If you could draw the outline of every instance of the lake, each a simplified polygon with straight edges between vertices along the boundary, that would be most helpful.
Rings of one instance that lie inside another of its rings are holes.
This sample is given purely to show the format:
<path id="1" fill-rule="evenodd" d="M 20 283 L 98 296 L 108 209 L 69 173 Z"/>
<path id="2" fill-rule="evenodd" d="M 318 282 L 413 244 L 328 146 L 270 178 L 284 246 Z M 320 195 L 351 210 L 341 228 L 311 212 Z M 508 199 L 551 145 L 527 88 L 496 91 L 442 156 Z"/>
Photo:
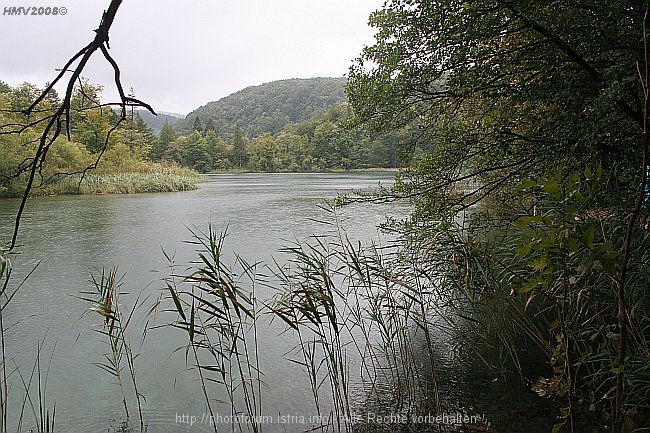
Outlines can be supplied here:
<path id="1" fill-rule="evenodd" d="M 190 230 L 206 231 L 210 223 L 216 231 L 227 230 L 224 249 L 225 262 L 233 262 L 238 254 L 250 262 L 283 263 L 287 258 L 279 249 L 315 235 L 337 234 L 328 205 L 336 195 L 359 190 L 370 191 L 393 184 L 393 172 L 364 172 L 339 174 L 213 174 L 197 191 L 159 194 L 47 197 L 30 200 L 22 224 L 19 253 L 14 259 L 15 271 L 12 288 L 38 264 L 3 314 L 9 371 L 18 369 L 28 383 L 38 348 L 41 343 L 41 372 L 47 372 L 45 399 L 48 409 L 56 405 L 56 432 L 128 431 L 116 382 L 112 376 L 98 368 L 109 348 L 104 337 L 95 331 L 102 320 L 97 314 L 85 314 L 90 304 L 78 298 L 93 287 L 88 280 L 102 269 L 118 268 L 118 275 L 123 275 L 121 304 L 130 308 L 138 295 L 150 303 L 164 291 L 164 278 L 170 275 L 168 256 L 173 256 L 177 271 L 183 271 L 196 256 Z M 187 343 L 187 335 L 172 327 L 151 328 L 141 349 L 137 332 L 129 334 L 135 351 L 140 354 L 136 362 L 139 389 L 147 401 L 142 405 L 148 432 L 193 432 L 214 431 L 205 420 L 206 408 L 200 382 L 181 348 Z M 542 423 L 545 407 L 534 408 L 535 401 L 517 381 L 507 383 L 478 373 L 479 369 L 451 364 L 449 359 L 442 359 L 441 394 L 449 410 L 483 414 L 500 426 L 499 431 L 548 431 L 548 420 Z M 300 365 L 286 361 L 295 342 L 283 331 L 286 327 L 278 320 L 259 326 L 258 335 L 262 381 L 263 413 L 270 417 L 262 425 L 265 432 L 303 431 L 312 427 L 307 418 L 316 415 L 308 379 Z M 390 216 L 401 218 L 409 212 L 404 204 L 354 204 L 338 209 L 336 221 L 351 239 L 367 243 L 388 244 L 391 239 L 376 228 Z M 17 370 L 10 377 L 10 427 L 19 421 L 24 387 Z M 6 239 L 10 234 L 18 200 L 0 200 L 0 226 Z M 364 390 L 351 384 L 351 401 L 364 406 Z M 23 417 L 23 427 L 32 428 L 34 418 L 28 402 Z M 260 286 L 257 297 L 270 300 L 274 292 L 270 287 Z M 168 323 L 175 317 L 163 311 L 154 319 L 157 324 Z M 214 402 L 217 414 L 231 415 L 227 405 Z M 36 379 L 32 379 L 31 391 L 38 412 Z M 137 426 L 134 399 L 130 396 L 133 426 Z M 138 328 L 144 326 L 144 312 L 133 319 Z M 360 366 L 352 359 L 349 366 L 353 378 Z M 225 399 L 223 393 L 213 392 L 213 398 Z M 219 430 L 231 431 L 225 421 Z M 438 343 L 445 348 L 446 340 L 440 336 Z"/>
<path id="2" fill-rule="evenodd" d="M 46 395 L 48 405 L 56 404 L 56 430 L 85 432 L 119 428 L 123 418 L 119 392 L 112 377 L 92 364 L 101 362 L 108 348 L 101 336 L 92 330 L 99 321 L 96 315 L 82 315 L 89 305 L 75 296 L 91 288 L 90 277 L 102 268 L 118 267 L 118 274 L 124 274 L 122 291 L 137 295 L 143 288 L 145 295 L 156 296 L 164 286 L 161 279 L 169 273 L 163 249 L 182 265 L 194 259 L 193 247 L 184 242 L 191 239 L 190 229 L 207 230 L 209 223 L 217 230 L 227 229 L 225 249 L 232 259 L 237 253 L 248 260 L 270 262 L 272 257 L 283 260 L 278 250 L 283 246 L 333 229 L 319 221 L 330 217 L 322 208 L 338 194 L 378 188 L 379 183 L 391 185 L 393 173 L 342 174 L 211 174 L 198 191 L 160 194 L 49 197 L 30 200 L 21 228 L 19 255 L 14 258 L 16 284 L 35 264 L 40 263 L 5 312 L 5 323 L 13 324 L 7 334 L 8 355 L 28 378 L 37 344 L 44 341 L 42 351 L 43 365 L 52 357 Z M 144 405 L 145 419 L 151 432 L 210 431 L 206 426 L 191 426 L 176 422 L 176 414 L 202 414 L 206 409 L 195 373 L 187 372 L 183 353 L 172 353 L 186 342 L 181 332 L 168 328 L 150 330 L 138 362 L 140 369 L 138 382 L 148 402 Z M 282 401 L 269 406 L 270 413 L 293 413 L 309 410 L 303 402 L 309 401 L 308 381 L 301 382 L 298 368 L 279 367 L 268 359 L 283 356 L 287 344 L 278 344 L 280 327 L 261 336 L 268 370 L 266 380 L 270 394 L 282 397 Z M 352 205 L 339 210 L 341 223 L 351 238 L 366 241 L 379 238 L 377 227 L 388 214 L 405 211 L 397 207 Z M 18 202 L 14 200 L 0 201 L 0 227 L 7 238 Z M 24 416 L 27 426 L 33 418 L 29 410 Z M 125 295 L 123 302 L 130 307 L 132 299 Z M 16 397 L 22 393 L 15 387 Z"/>

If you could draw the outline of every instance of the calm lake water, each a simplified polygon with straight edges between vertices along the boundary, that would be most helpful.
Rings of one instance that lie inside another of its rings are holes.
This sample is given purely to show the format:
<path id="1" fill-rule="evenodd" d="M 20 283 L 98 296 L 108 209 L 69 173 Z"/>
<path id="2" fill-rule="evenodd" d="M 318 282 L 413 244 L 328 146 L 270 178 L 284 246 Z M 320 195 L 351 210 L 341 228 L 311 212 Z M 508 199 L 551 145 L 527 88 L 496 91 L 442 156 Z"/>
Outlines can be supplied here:
<path id="1" fill-rule="evenodd" d="M 321 207 L 338 194 L 392 184 L 392 173 L 356 173 L 352 174 L 233 174 L 211 175 L 198 191 L 161 194 L 50 197 L 30 200 L 19 237 L 24 245 L 15 259 L 15 283 L 41 262 L 4 313 L 5 324 L 11 326 L 7 333 L 7 351 L 12 368 L 18 365 L 23 376 L 29 380 L 37 345 L 42 344 L 42 371 L 50 361 L 46 392 L 48 408 L 56 404 L 56 431 L 67 432 L 125 431 L 122 426 L 124 419 L 118 388 L 113 378 L 93 364 L 102 361 L 109 348 L 93 326 L 100 322 L 97 315 L 83 315 L 89 304 L 77 298 L 82 291 L 91 289 L 90 276 L 102 268 L 118 267 L 118 274 L 124 274 L 122 291 L 132 294 L 121 298 L 125 305 L 131 306 L 137 293 L 154 297 L 160 294 L 164 286 L 161 279 L 170 274 L 163 250 L 173 256 L 181 269 L 195 257 L 188 227 L 206 231 L 209 223 L 218 231 L 227 227 L 226 262 L 239 254 L 249 262 L 285 260 L 279 249 L 297 240 L 306 240 L 310 235 L 332 233 L 333 227 L 320 222 L 329 215 Z M 200 384 L 194 371 L 187 371 L 184 351 L 174 351 L 186 343 L 186 336 L 176 329 L 161 328 L 150 331 L 143 347 L 137 360 L 139 388 L 146 398 L 144 417 L 149 432 L 194 432 L 213 431 L 209 425 L 189 425 L 187 416 L 201 418 L 206 411 Z M 299 366 L 286 361 L 286 353 L 293 345 L 281 332 L 284 326 L 262 326 L 259 337 L 263 381 L 264 414 L 272 415 L 307 416 L 314 413 L 308 379 Z M 529 419 L 540 415 L 520 393 L 507 390 L 518 385 L 502 385 L 481 376 L 470 380 L 471 372 L 458 368 L 448 371 L 443 396 L 452 401 L 453 407 L 475 412 L 479 411 L 512 427 L 499 431 L 518 431 L 517 422 L 529 431 L 548 431 L 547 427 Z M 365 242 L 386 242 L 376 227 L 389 216 L 405 216 L 406 207 L 387 205 L 350 205 L 338 211 L 339 221 L 350 237 Z M 18 202 L 14 200 L 0 201 L 0 225 L 3 237 L 9 236 Z M 13 373 L 11 418 L 17 422 L 21 393 L 19 377 Z M 265 432 L 303 431 L 304 425 L 264 425 Z M 27 430 L 33 426 L 33 416 L 29 408 L 23 416 Z M 227 405 L 222 405 L 220 413 L 229 414 Z M 271 290 L 267 289 L 260 297 L 271 297 Z M 170 317 L 158 317 L 159 323 Z"/>

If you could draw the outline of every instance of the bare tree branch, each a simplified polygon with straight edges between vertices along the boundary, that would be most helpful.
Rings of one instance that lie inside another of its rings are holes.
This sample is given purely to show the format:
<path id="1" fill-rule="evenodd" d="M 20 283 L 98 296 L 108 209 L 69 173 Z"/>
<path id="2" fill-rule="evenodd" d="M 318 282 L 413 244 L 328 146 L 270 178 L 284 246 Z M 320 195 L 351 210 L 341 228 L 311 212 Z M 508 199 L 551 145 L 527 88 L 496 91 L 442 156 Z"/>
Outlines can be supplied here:
<path id="1" fill-rule="evenodd" d="M 142 101 L 125 95 L 121 81 L 119 66 L 109 53 L 109 31 L 112 25 L 122 0 L 111 0 L 108 8 L 103 14 L 98 28 L 94 30 L 96 34 L 93 40 L 74 55 L 67 61 L 53 81 L 49 84 L 23 113 L 28 116 L 36 112 L 39 104 L 44 101 L 46 97 L 56 84 L 62 81 L 66 73 L 71 73 L 66 86 L 66 91 L 61 103 L 52 115 L 41 118 L 39 120 L 22 125 L 16 130 L 4 133 L 21 133 L 28 129 L 43 124 L 44 128 L 38 140 L 38 146 L 33 156 L 19 167 L 17 174 L 29 173 L 27 184 L 23 192 L 19 208 L 16 215 L 12 238 L 7 251 L 10 252 L 16 247 L 22 216 L 37 174 L 40 174 L 50 148 L 63 131 L 64 123 L 66 135 L 70 140 L 71 103 L 76 82 L 80 82 L 81 75 L 92 56 L 99 50 L 105 59 L 111 66 L 114 72 L 114 81 L 120 97 L 120 102 L 113 104 L 121 109 L 121 115 L 116 124 L 108 132 L 103 146 L 96 161 L 81 172 L 81 182 L 88 170 L 96 167 L 108 144 L 110 135 L 126 117 L 126 106 L 139 106 L 143 107 L 155 115 L 156 114 L 150 105 Z M 97 106 L 102 105 L 96 100 Z"/>

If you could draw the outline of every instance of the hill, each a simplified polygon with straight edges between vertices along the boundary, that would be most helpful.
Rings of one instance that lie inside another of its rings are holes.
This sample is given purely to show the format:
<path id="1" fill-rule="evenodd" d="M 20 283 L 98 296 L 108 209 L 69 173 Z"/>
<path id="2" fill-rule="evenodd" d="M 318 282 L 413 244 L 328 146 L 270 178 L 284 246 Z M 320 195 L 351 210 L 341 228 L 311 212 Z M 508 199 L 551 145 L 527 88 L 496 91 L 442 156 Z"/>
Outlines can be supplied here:
<path id="1" fill-rule="evenodd" d="M 211 102 L 193 111 L 174 125 L 179 134 L 185 135 L 190 133 L 197 118 L 202 128 L 211 125 L 220 136 L 226 140 L 231 140 L 237 124 L 246 136 L 254 137 L 266 132 L 273 134 L 280 132 L 284 126 L 290 123 L 304 121 L 324 112 L 333 105 L 346 100 L 344 89 L 348 79 L 342 77 L 336 78 L 291 79 L 272 82 L 257 86 L 249 87 L 216 101 Z"/>

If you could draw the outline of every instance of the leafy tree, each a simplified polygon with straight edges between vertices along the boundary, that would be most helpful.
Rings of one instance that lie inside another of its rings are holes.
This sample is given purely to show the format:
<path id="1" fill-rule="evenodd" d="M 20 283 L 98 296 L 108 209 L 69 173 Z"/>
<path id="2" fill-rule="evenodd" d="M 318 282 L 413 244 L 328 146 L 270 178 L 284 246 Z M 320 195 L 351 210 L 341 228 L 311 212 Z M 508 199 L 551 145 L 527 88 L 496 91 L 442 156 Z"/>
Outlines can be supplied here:
<path id="1" fill-rule="evenodd" d="M 280 170 L 279 157 L 279 149 L 276 142 L 271 135 L 267 133 L 252 140 L 251 145 L 251 155 L 249 159 L 249 168 L 255 171 L 273 172 Z"/>
<path id="2" fill-rule="evenodd" d="M 23 111 L 27 109 L 40 93 L 42 91 L 38 87 L 30 83 L 25 82 L 19 86 L 11 91 L 10 94 L 12 110 L 17 111 Z"/>
<path id="3" fill-rule="evenodd" d="M 104 148 L 109 131 L 111 128 L 111 119 L 113 114 L 112 110 L 103 108 L 94 108 L 90 109 L 85 109 L 76 115 L 72 130 L 72 139 L 85 145 L 87 150 L 91 153 L 98 153 Z"/>
<path id="4" fill-rule="evenodd" d="M 626 416 L 623 391 L 629 405 L 639 404 L 637 388 L 644 383 L 642 365 L 649 365 L 647 352 L 626 347 L 628 329 L 645 329 L 634 336 L 645 348 L 649 340 L 647 307 L 633 303 L 634 295 L 649 282 L 642 270 L 646 262 L 647 212 L 639 208 L 648 144 L 645 128 L 648 103 L 644 44 L 646 1 L 575 1 L 533 2 L 526 0 L 390 1 L 369 20 L 377 28 L 376 43 L 366 48 L 351 69 L 347 91 L 358 122 L 376 131 L 392 131 L 406 126 L 416 132 L 410 145 L 402 148 L 413 156 L 417 147 L 428 150 L 401 174 L 395 193 L 412 198 L 416 210 L 404 228 L 413 238 L 424 239 L 427 251 L 449 234 L 460 209 L 475 208 L 454 248 L 464 254 L 466 268 L 448 272 L 455 281 L 464 281 L 477 297 L 468 300 L 487 299 L 489 292 L 499 295 L 495 299 L 508 299 L 510 288 L 517 297 L 517 315 L 524 318 L 532 302 L 542 303 L 551 319 L 544 339 L 558 342 L 550 354 L 555 372 L 546 391 L 568 403 L 563 423 L 571 417 L 572 403 L 590 401 L 614 417 L 619 431 Z M 606 210 L 608 223 L 592 224 L 594 209 Z M 512 234 L 523 228 L 534 255 Z M 589 337 L 579 332 L 580 324 L 595 324 Z M 596 278 L 589 273 L 595 262 L 606 278 Z M 608 336 L 608 329 L 617 330 L 614 340 Z M 506 254 L 519 246 L 517 257 Z M 587 184 L 593 187 L 588 194 L 582 189 Z M 590 355 L 598 351 L 598 365 Z"/>
<path id="5" fill-rule="evenodd" d="M 223 170 L 230 169 L 232 165 L 227 156 L 232 152 L 231 148 L 214 130 L 208 130 L 205 135 L 205 139 L 212 162 L 212 169 Z"/>
<path id="6" fill-rule="evenodd" d="M 178 139 L 178 144 L 180 148 L 181 156 L 181 164 L 203 173 L 210 171 L 212 167 L 212 159 L 207 141 L 205 140 L 200 131 L 196 131 L 189 136 Z"/>
<path id="7" fill-rule="evenodd" d="M 7 93 L 11 91 L 11 87 L 1 80 L 0 81 L 0 93 Z"/>
<path id="8" fill-rule="evenodd" d="M 429 203 L 443 201 L 442 209 L 458 203 L 447 203 L 453 180 L 472 176 L 490 185 L 484 192 L 510 188 L 517 179 L 532 174 L 542 174 L 550 164 L 574 164 L 578 161 L 598 161 L 607 166 L 612 158 L 623 159 L 632 166 L 637 166 L 640 135 L 629 133 L 639 128 L 643 109 L 635 62 L 640 61 L 643 9 L 637 1 L 595 2 L 587 8 L 584 3 L 566 0 L 550 3 L 519 1 L 457 1 L 443 3 L 430 1 L 390 1 L 385 9 L 372 14 L 370 23 L 378 28 L 376 44 L 366 49 L 350 71 L 349 97 L 358 119 L 375 130 L 387 130 L 413 123 L 419 129 L 418 140 L 433 143 L 431 158 L 421 164 L 422 173 L 429 172 L 440 188 L 433 188 L 416 169 L 404 176 L 410 177 L 405 193 L 420 193 L 429 197 Z"/>
<path id="9" fill-rule="evenodd" d="M 61 104 L 61 100 L 56 89 L 52 88 L 47 92 L 46 98 L 45 96 L 44 100 L 49 104 L 50 107 L 57 107 Z M 46 83 L 46 88 L 49 87 L 50 83 Z"/>

